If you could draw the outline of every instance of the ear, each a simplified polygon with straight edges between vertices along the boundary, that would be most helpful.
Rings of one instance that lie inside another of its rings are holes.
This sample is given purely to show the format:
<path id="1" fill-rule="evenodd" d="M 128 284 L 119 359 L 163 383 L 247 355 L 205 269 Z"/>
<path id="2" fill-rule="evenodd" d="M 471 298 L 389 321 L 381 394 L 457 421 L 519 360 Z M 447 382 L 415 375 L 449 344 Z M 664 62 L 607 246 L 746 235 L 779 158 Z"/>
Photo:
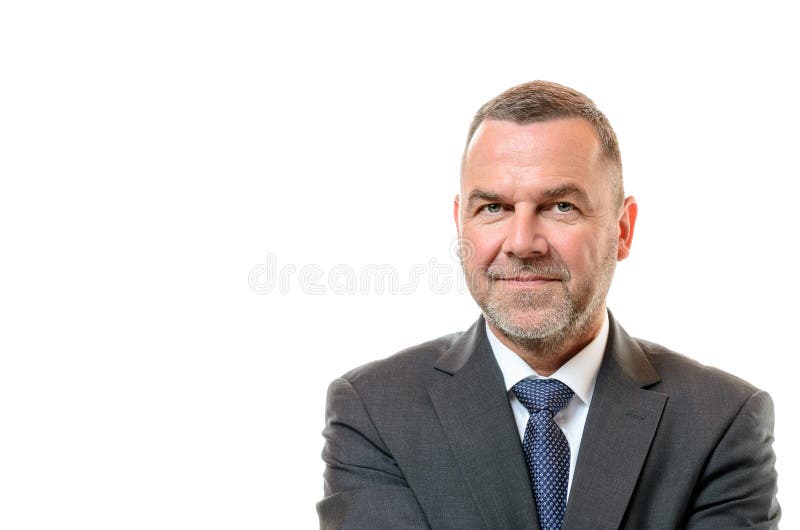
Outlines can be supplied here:
<path id="1" fill-rule="evenodd" d="M 453 210 L 453 216 L 458 236 L 460 237 L 460 222 L 459 215 L 460 199 L 460 195 L 457 194 L 454 199 Z"/>
<path id="2" fill-rule="evenodd" d="M 618 243 L 617 260 L 620 261 L 628 257 L 632 243 L 635 224 L 638 212 L 638 206 L 634 197 L 630 196 L 624 200 L 621 214 L 618 223 L 619 232 Z"/>

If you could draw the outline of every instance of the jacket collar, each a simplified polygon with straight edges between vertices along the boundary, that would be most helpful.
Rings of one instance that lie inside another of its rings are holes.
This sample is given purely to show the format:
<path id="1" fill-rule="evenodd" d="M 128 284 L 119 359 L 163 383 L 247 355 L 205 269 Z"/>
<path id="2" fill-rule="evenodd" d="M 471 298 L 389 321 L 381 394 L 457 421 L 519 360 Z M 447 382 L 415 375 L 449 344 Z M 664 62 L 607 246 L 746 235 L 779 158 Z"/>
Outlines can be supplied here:
<path id="1" fill-rule="evenodd" d="M 484 319 L 482 315 L 437 361 L 435 368 L 439 373 L 428 386 L 429 395 L 464 477 L 489 528 L 538 528 L 533 496 L 524 456 L 502 376 L 486 336 Z M 609 335 L 585 427 L 565 517 L 565 527 L 617 528 L 623 517 L 654 435 L 666 401 L 666 395 L 645 389 L 659 381 L 658 375 L 640 347 L 609 314 Z"/>

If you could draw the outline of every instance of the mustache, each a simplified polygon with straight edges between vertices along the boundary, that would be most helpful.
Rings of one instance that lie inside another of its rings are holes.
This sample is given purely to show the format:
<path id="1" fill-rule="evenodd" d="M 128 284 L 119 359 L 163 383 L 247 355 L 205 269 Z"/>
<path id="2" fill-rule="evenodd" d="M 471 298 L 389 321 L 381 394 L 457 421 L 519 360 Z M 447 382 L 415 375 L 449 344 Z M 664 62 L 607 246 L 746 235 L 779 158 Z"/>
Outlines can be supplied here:
<path id="1" fill-rule="evenodd" d="M 566 281 L 570 279 L 571 275 L 567 267 L 563 264 L 551 262 L 536 263 L 524 264 L 518 263 L 490 265 L 486 270 L 487 277 L 491 280 L 499 280 L 511 278 L 526 277 L 538 277 Z"/>

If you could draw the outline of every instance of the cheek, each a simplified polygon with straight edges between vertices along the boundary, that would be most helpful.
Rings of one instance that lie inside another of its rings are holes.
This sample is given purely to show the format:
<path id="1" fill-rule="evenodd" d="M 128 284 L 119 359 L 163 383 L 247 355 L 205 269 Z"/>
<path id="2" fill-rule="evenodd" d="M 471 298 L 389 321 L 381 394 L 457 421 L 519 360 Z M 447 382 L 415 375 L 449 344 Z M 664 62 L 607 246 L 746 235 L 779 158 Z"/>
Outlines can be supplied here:
<path id="1" fill-rule="evenodd" d="M 502 246 L 503 238 L 502 234 L 499 230 L 479 229 L 469 229 L 465 227 L 462 233 L 463 241 L 462 239 L 461 247 L 464 257 L 464 261 L 469 267 L 488 266 L 494 261 Z"/>
<path id="2" fill-rule="evenodd" d="M 562 261 L 566 264 L 573 276 L 594 271 L 599 263 L 603 258 L 603 252 L 605 248 L 603 235 L 593 232 L 589 233 L 570 234 L 570 237 L 555 238 L 550 241 L 552 251 L 559 256 Z"/>

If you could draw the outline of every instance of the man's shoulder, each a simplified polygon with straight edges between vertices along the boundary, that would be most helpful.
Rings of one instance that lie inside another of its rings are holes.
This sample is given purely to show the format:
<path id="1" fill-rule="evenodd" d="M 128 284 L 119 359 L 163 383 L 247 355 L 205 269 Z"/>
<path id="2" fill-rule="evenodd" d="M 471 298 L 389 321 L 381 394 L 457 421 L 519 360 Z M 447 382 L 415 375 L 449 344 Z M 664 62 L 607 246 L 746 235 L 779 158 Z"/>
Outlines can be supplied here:
<path id="1" fill-rule="evenodd" d="M 637 338 L 635 340 L 652 365 L 661 380 L 650 389 L 671 395 L 671 399 L 683 401 L 701 398 L 719 403 L 726 402 L 735 407 L 742 404 L 755 394 L 762 391 L 742 378 L 715 367 L 706 365 L 690 357 L 653 342 Z"/>
<path id="2" fill-rule="evenodd" d="M 464 332 L 450 334 L 412 346 L 380 360 L 373 361 L 353 369 L 343 375 L 332 384 L 332 388 L 343 385 L 355 391 L 363 405 L 376 417 L 390 418 L 397 411 L 417 410 L 425 407 L 428 400 L 428 386 L 438 373 L 435 367 L 440 358 L 453 347 Z"/>
<path id="3" fill-rule="evenodd" d="M 455 332 L 406 348 L 385 358 L 373 361 L 355 368 L 344 374 L 342 378 L 354 385 L 361 385 L 375 383 L 385 384 L 391 382 L 404 382 L 409 379 L 418 380 L 426 373 L 432 371 L 436 363 L 444 355 L 465 332 Z"/>

